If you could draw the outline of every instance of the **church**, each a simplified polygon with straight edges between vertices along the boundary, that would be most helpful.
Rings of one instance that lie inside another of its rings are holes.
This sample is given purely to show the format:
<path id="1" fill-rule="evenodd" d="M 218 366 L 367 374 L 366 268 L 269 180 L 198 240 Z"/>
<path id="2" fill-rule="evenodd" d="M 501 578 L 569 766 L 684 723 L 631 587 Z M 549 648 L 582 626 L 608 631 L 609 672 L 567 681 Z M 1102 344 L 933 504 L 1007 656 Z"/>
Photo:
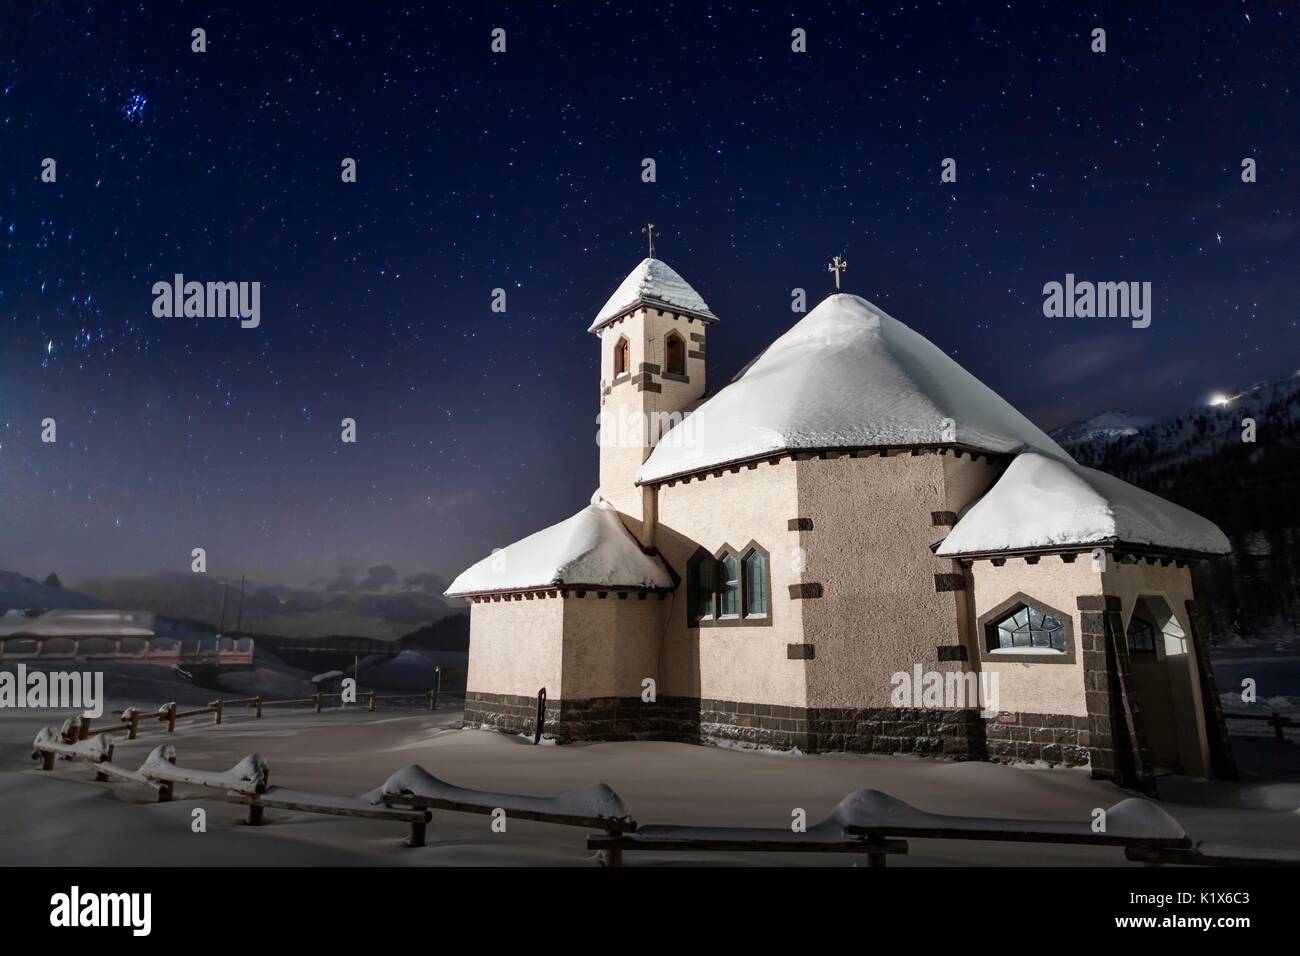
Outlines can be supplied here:
<path id="1" fill-rule="evenodd" d="M 833 261 L 837 289 L 761 352 L 724 387 L 710 393 L 705 380 L 709 330 L 721 320 L 682 275 L 652 256 L 625 278 L 589 324 L 600 348 L 599 489 L 578 514 L 493 553 L 458 576 L 446 593 L 470 601 L 471 636 L 464 725 L 532 735 L 541 714 L 543 734 L 557 742 L 654 739 L 813 752 L 909 753 L 1090 767 L 1093 776 L 1154 793 L 1158 775 L 1236 776 L 1189 570 L 1192 562 L 1231 550 L 1225 535 L 1208 520 L 1113 477 L 1079 465 L 1044 432 L 924 337 L 862 297 L 838 291 L 842 261 Z M 898 701 L 899 677 L 913 674 L 996 689 L 995 701 Z"/>

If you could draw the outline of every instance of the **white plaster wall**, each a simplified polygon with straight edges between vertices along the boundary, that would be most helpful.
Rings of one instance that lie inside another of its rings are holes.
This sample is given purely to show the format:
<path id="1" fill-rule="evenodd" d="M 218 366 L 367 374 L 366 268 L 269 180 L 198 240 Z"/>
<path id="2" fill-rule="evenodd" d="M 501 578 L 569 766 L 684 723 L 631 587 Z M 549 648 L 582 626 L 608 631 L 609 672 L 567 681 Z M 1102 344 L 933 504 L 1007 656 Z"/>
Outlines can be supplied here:
<path id="1" fill-rule="evenodd" d="M 605 697 L 640 697 L 644 678 L 658 679 L 659 654 L 668 599 L 652 593 L 642 599 L 633 594 L 620 598 L 616 592 L 607 592 L 604 599 L 589 590 L 582 599 L 572 593 L 565 600 L 562 693 L 566 700 Z"/>
<path id="2" fill-rule="evenodd" d="M 891 706 L 892 676 L 920 662 L 927 671 L 963 670 L 961 662 L 938 662 L 936 646 L 957 644 L 963 600 L 959 591 L 936 592 L 935 574 L 960 572 L 953 561 L 936 557 L 928 547 L 943 537 L 947 529 L 933 525 L 932 512 L 949 510 L 943 455 L 905 453 L 882 458 L 878 454 L 797 461 L 799 514 L 812 519 L 815 528 L 800 535 L 809 560 L 803 579 L 823 584 L 823 597 L 803 601 L 804 639 L 816 646 L 815 659 L 808 663 L 808 707 L 858 708 Z"/>
<path id="3" fill-rule="evenodd" d="M 1098 596 L 1103 593 L 1102 576 L 1088 555 L 1081 555 L 1072 563 L 1064 563 L 1059 556 L 1044 555 L 1037 564 L 1028 564 L 1021 558 L 1010 558 L 1000 568 L 985 560 L 975 561 L 970 571 L 975 619 L 1021 592 L 1068 617 L 1075 651 L 1073 662 L 1024 663 L 983 660 L 978 647 L 971 646 L 970 654 L 974 668 L 998 673 L 999 709 L 1003 711 L 1087 716 L 1077 598 L 1084 595 Z M 974 639 L 983 641 L 983 633 L 975 633 Z"/>
<path id="4" fill-rule="evenodd" d="M 802 603 L 789 598 L 789 586 L 803 580 L 793 565 L 800 534 L 787 530 L 788 519 L 798 517 L 795 463 L 787 459 L 774 465 L 764 462 L 716 477 L 659 487 L 656 546 L 682 580 L 668 610 L 667 633 L 660 691 L 667 695 L 797 706 L 805 706 L 804 661 L 787 659 L 787 644 L 803 642 Z M 688 626 L 686 563 L 700 546 L 712 555 L 725 544 L 740 549 L 753 539 L 770 553 L 771 595 L 771 624 L 766 626 L 722 626 L 694 628 Z"/>
<path id="5" fill-rule="evenodd" d="M 561 691 L 561 671 L 564 630 L 564 601 L 558 597 L 529 600 L 474 603 L 470 611 L 470 646 L 466 692 L 519 695 L 534 698 L 544 685 L 549 699 L 559 698 Z"/>

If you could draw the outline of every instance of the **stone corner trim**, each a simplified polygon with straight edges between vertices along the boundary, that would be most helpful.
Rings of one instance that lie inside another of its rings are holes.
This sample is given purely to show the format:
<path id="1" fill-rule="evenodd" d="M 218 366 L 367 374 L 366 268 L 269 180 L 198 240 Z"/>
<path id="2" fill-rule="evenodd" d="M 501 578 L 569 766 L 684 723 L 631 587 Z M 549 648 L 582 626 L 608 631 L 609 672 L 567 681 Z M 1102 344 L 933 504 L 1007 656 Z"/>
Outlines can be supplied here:
<path id="1" fill-rule="evenodd" d="M 964 591 L 966 587 L 965 577 L 961 574 L 951 573 L 934 574 L 934 585 L 936 592 L 947 592 Z"/>
<path id="2" fill-rule="evenodd" d="M 814 530 L 814 524 L 812 518 L 802 517 L 788 519 L 788 531 L 810 531 Z"/>
<path id="3" fill-rule="evenodd" d="M 933 511 L 931 514 L 932 526 L 939 527 L 953 527 L 957 522 L 957 516 L 955 512 L 951 511 Z"/>
<path id="4" fill-rule="evenodd" d="M 802 643 L 787 644 L 787 659 L 794 660 L 811 660 L 815 658 L 815 645 Z"/>
<path id="5" fill-rule="evenodd" d="M 789 585 L 789 594 L 791 600 L 809 599 L 821 598 L 823 595 L 823 586 L 819 583 L 814 582 L 812 583 L 802 583 Z"/>

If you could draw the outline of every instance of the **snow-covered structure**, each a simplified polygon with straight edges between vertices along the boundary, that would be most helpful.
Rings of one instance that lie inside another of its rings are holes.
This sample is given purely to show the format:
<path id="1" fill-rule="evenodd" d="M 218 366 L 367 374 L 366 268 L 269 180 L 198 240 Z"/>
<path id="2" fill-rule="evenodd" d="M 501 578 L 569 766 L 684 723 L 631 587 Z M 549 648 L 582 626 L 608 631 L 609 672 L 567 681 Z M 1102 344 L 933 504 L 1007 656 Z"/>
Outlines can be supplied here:
<path id="1" fill-rule="evenodd" d="M 932 752 L 964 758 L 1009 758 L 1091 765 L 1096 775 L 1149 787 L 1158 768 L 1202 775 L 1233 773 L 1187 563 L 1229 548 L 1212 523 L 1118 479 L 1079 465 L 1053 440 L 924 337 L 858 295 L 832 294 L 754 359 L 729 385 L 705 399 L 706 333 L 719 319 L 683 277 L 659 260 L 646 259 L 620 285 L 589 327 L 601 342 L 600 487 L 591 505 L 570 519 L 490 555 L 457 578 L 447 593 L 472 602 L 466 725 L 532 732 L 539 690 L 546 690 L 545 732 L 561 740 L 639 737 L 731 741 L 780 749 Z"/>

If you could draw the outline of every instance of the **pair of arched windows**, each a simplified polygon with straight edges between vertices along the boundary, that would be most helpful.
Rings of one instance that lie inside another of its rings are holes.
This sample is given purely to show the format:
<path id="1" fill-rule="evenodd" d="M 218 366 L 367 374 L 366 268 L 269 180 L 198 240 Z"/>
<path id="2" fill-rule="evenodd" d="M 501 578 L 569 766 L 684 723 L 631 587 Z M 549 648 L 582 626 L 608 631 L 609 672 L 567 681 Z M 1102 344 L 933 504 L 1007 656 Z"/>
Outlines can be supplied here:
<path id="1" fill-rule="evenodd" d="M 679 375 L 686 375 L 686 341 L 677 331 L 671 331 L 665 336 L 664 351 L 664 371 L 670 374 Z M 614 376 L 619 377 L 629 373 L 631 369 L 630 344 L 626 336 L 620 336 L 614 347 Z"/>
<path id="2" fill-rule="evenodd" d="M 739 622 L 766 623 L 771 620 L 769 557 L 767 551 L 752 543 L 743 549 L 736 550 L 725 546 L 715 555 L 700 550 L 688 563 L 688 614 L 691 626 Z"/>

